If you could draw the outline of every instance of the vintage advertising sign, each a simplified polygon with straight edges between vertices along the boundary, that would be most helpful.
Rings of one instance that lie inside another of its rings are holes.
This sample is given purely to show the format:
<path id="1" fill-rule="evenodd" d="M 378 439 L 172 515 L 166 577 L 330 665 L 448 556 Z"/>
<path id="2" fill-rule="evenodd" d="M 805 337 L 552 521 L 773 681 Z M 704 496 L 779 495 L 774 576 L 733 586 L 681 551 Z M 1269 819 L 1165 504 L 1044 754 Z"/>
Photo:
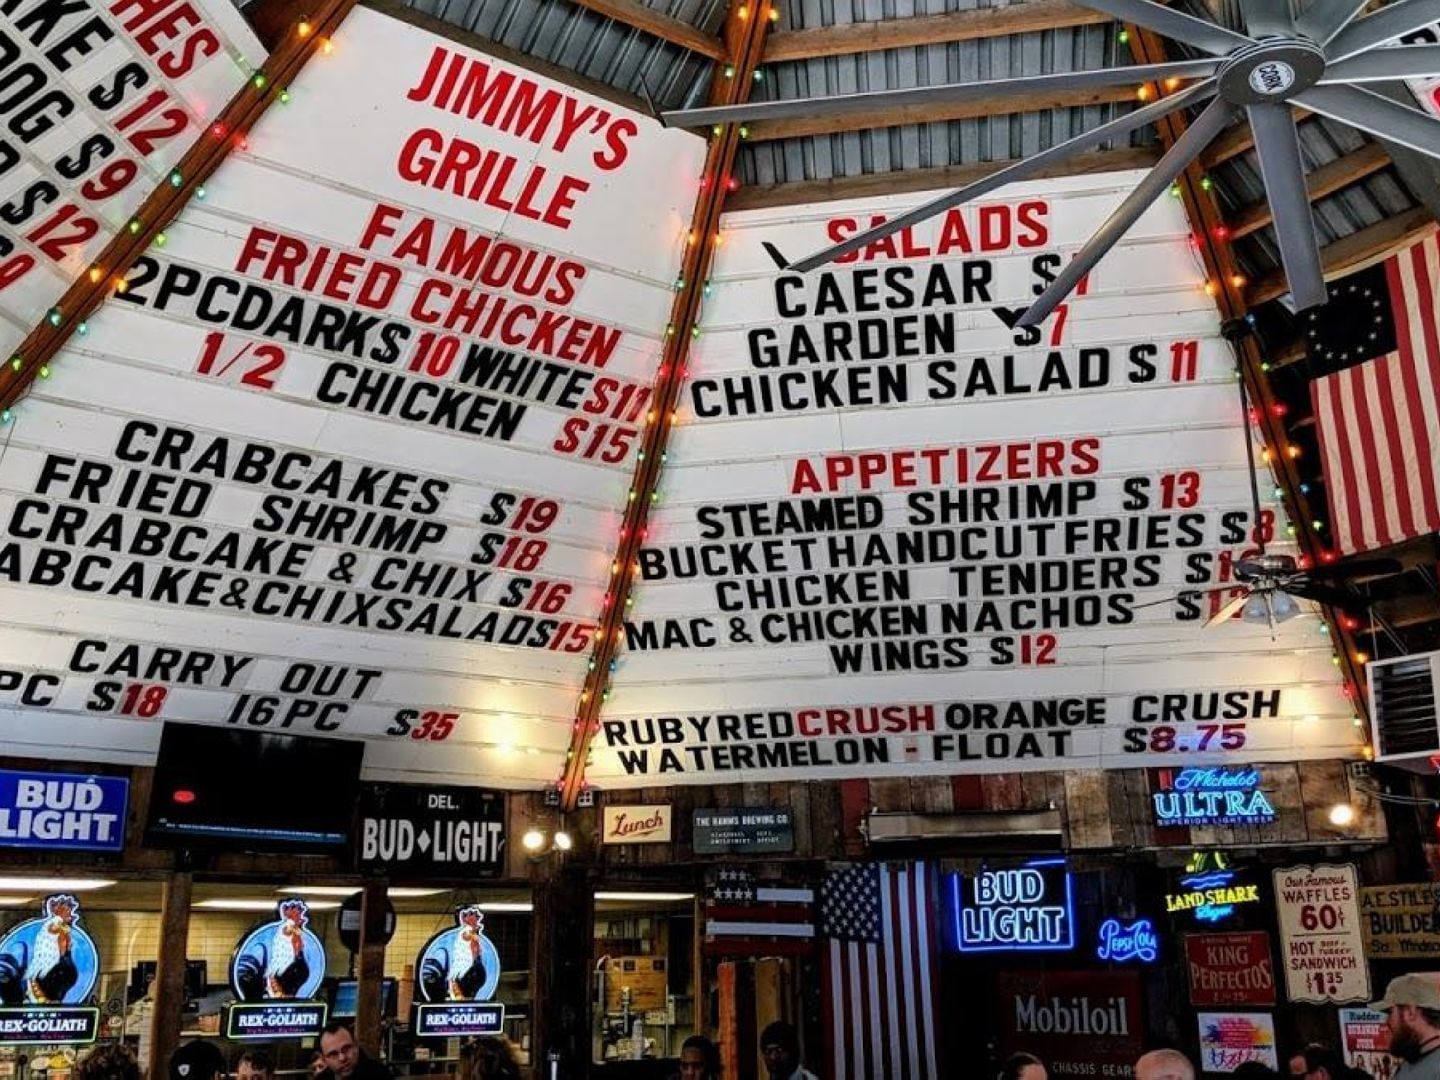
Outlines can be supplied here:
<path id="1" fill-rule="evenodd" d="M 1254 768 L 1193 767 L 1180 769 L 1161 769 L 1158 778 L 1159 789 L 1151 794 L 1156 825 L 1168 826 L 1260 825 L 1272 823 L 1276 816 L 1275 809 L 1260 786 L 1260 773 Z"/>
<path id="2" fill-rule="evenodd" d="M 1267 1006 L 1276 1004 L 1275 978 L 1268 933 L 1263 931 L 1238 931 L 1212 934 L 1188 934 L 1184 936 L 1191 1003 L 1200 1007 L 1227 1006 Z"/>
<path id="3" fill-rule="evenodd" d="M 326 974 L 326 958 L 322 942 L 309 926 L 309 907 L 303 899 L 289 896 L 276 903 L 277 918 L 250 929 L 237 945 L 230 964 L 230 982 L 237 999 L 228 1009 L 226 1038 L 237 1039 L 316 1037 L 327 1020 L 328 1005 L 315 998 Z"/>
<path id="4" fill-rule="evenodd" d="M 0 770 L 0 847 L 120 851 L 123 846 L 129 787 L 129 778 L 122 777 Z"/>
<path id="5" fill-rule="evenodd" d="M 1230 1073 L 1246 1062 L 1258 1062 L 1273 1070 L 1279 1067 L 1273 1015 L 1268 1013 L 1207 1012 L 1198 1014 L 1200 1039 L 1201 1071 L 1211 1073 Z"/>
<path id="6" fill-rule="evenodd" d="M 494 877 L 503 874 L 506 838 L 506 800 L 503 793 L 474 788 L 391 785 L 368 785 L 362 790 L 360 829 L 356 844 L 356 862 L 362 869 L 384 869 L 404 879 L 464 876 Z"/>
<path id="7" fill-rule="evenodd" d="M 954 874 L 947 876 L 946 894 L 951 910 L 952 938 L 960 952 L 1033 951 L 1067 951 L 1075 946 L 1075 926 L 1072 877 L 1062 860 L 1042 860 L 1018 868 L 985 870 L 973 876 Z"/>
<path id="8" fill-rule="evenodd" d="M 1274 870 L 1275 901 L 1281 946 L 1281 957 L 1289 1001 L 1314 1003 L 1364 1001 L 1371 997 L 1370 975 L 1362 940 L 1357 873 L 1353 864 L 1283 867 Z"/>
<path id="9" fill-rule="evenodd" d="M 1360 916 L 1366 956 L 1372 960 L 1440 957 L 1440 886 L 1433 883 L 1414 883 L 1360 888 Z"/>
<path id="10" fill-rule="evenodd" d="M 749 807 L 745 808 L 697 808 L 692 813 L 692 849 L 697 854 L 784 853 L 793 851 L 795 844 L 793 811 L 788 807 Z"/>
<path id="11" fill-rule="evenodd" d="M 1259 885 L 1249 880 L 1245 874 L 1231 867 L 1224 854 L 1207 852 L 1194 854 L 1178 880 L 1178 891 L 1166 894 L 1165 900 L 1167 913 L 1192 913 L 1197 921 L 1212 924 L 1220 922 L 1234 914 L 1236 906 L 1260 903 Z"/>
<path id="12" fill-rule="evenodd" d="M 997 996 L 999 1001 L 1001 1044 L 1006 1054 L 1023 1050 L 1040 1056 L 1053 1076 L 1131 1076 L 1134 1062 L 1144 1049 L 1143 994 L 1138 971 L 1006 971 L 997 976 Z"/>
<path id="13" fill-rule="evenodd" d="M 455 925 L 431 937 L 422 949 L 416 961 L 416 1036 L 444 1037 L 492 1034 L 503 1030 L 504 1007 L 491 1001 L 499 984 L 501 966 L 498 950 L 484 932 L 484 913 L 479 905 L 470 905 L 456 909 Z"/>
<path id="14" fill-rule="evenodd" d="M 665 805 L 611 805 L 604 808 L 602 818 L 601 842 L 607 844 L 666 843 L 672 839 L 672 806 Z"/>
<path id="15" fill-rule="evenodd" d="M 1392 1080 L 1400 1061 L 1389 1054 L 1390 1034 L 1386 1014 L 1365 1008 L 1340 1008 L 1338 1014 L 1344 1064 L 1351 1068 L 1362 1070 L 1377 1080 Z"/>
<path id="16" fill-rule="evenodd" d="M 148 254 L 17 411 L 0 468 L 0 749 L 32 755 L 41 744 L 77 758 L 149 764 L 165 719 L 367 739 L 366 778 L 535 788 L 560 773 L 605 594 L 638 441 L 645 424 L 705 146 L 701 139 L 365 8 L 357 8 L 276 106 Z"/>
<path id="17" fill-rule="evenodd" d="M 1155 963 L 1159 954 L 1159 938 L 1152 921 L 1148 919 L 1138 919 L 1126 922 L 1110 917 L 1100 924 L 1097 934 L 1096 958 L 1102 961 L 1117 963 L 1133 962 L 1143 964 Z"/>
<path id="18" fill-rule="evenodd" d="M 1019 330 L 1014 319 L 1134 186 L 1136 173 L 1018 183 L 805 275 L 781 265 L 931 198 L 923 193 L 727 214 L 656 507 L 652 510 L 616 685 L 603 710 L 590 777 L 605 787 L 1047 769 L 1246 764 L 1355 754 L 1359 736 L 1324 639 L 1310 613 L 1270 629 L 1241 621 L 1203 627 L 1228 593 L 1197 601 L 1178 594 L 1232 583 L 1234 563 L 1263 536 L 1269 550 L 1296 553 L 1264 472 L 1261 521 L 1252 521 L 1245 425 L 1217 315 L 1178 200 L 1160 200 L 1043 327 Z"/>
<path id="19" fill-rule="evenodd" d="M 70 894 L 55 894 L 44 899 L 39 917 L 20 922 L 0 937 L 0 1002 L 0 1045 L 48 1043 L 77 1044 L 93 1042 L 97 1037 L 99 1009 L 90 1004 L 101 967 L 95 944 L 82 924 L 78 899 Z"/>
<path id="20" fill-rule="evenodd" d="M 0 69 L 4 74 L 7 132 L 0 158 L 0 195 L 5 208 L 0 236 L 0 358 L 7 362 L 29 329 L 43 322 L 65 290 L 94 260 L 156 187 L 169 181 L 171 170 L 266 57 L 238 9 L 223 0 L 88 0 L 58 5 L 41 0 L 24 0 L 7 6 L 0 34 Z"/>

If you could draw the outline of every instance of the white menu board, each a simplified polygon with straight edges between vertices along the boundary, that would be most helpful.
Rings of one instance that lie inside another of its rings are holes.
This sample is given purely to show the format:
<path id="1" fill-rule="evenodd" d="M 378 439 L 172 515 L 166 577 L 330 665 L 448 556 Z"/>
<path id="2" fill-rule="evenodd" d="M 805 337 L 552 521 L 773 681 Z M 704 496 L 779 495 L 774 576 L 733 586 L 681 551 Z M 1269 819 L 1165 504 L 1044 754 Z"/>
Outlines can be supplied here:
<path id="1" fill-rule="evenodd" d="M 554 781 L 564 763 L 665 333 L 705 144 L 699 139 L 361 7 L 251 135 L 249 143 L 129 274 L 129 290 L 110 303 L 18 410 L 0 459 L 0 748 L 129 762 L 151 760 L 164 719 L 367 739 L 367 776 L 520 786 Z"/>
<path id="2" fill-rule="evenodd" d="M 0 360 L 8 361 L 16 346 L 46 314 L 158 185 L 169 182 L 170 172 L 265 59 L 265 52 L 230 0 L 18 0 L 0 12 L 0 106 L 7 127 L 0 143 Z"/>
<path id="3" fill-rule="evenodd" d="M 1132 172 L 1015 185 L 981 203 L 956 209 L 804 276 L 777 267 L 932 197 L 916 194 L 727 215 L 717 262 L 626 624 L 626 641 L 587 776 L 603 786 L 1279 760 L 1354 754 L 1360 742 L 1321 621 L 1311 612 L 1271 628 L 1239 622 L 1203 628 L 1229 594 L 1197 601 L 1176 594 L 1233 581 L 1232 566 L 1262 531 L 1271 551 L 1294 552 L 1268 473 L 1262 473 L 1263 520 L 1254 522 L 1235 370 L 1178 200 L 1161 199 L 1044 326 L 1017 330 L 1014 320 L 1139 180 Z"/>
<path id="4" fill-rule="evenodd" d="M 1288 1000 L 1315 1003 L 1366 1001 L 1371 997 L 1369 966 L 1364 950 L 1356 867 L 1352 864 L 1282 867 L 1273 871 L 1282 964 L 1286 978 Z"/>

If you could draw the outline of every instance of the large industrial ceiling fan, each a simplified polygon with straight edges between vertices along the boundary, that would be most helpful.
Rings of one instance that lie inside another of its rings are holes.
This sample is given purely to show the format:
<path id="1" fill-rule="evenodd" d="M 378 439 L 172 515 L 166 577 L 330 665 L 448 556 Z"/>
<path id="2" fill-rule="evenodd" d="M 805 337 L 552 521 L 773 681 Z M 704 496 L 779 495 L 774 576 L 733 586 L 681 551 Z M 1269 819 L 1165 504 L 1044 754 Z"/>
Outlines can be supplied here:
<path id="1" fill-rule="evenodd" d="M 1250 124 L 1281 255 L 1295 307 L 1298 311 L 1324 303 L 1327 297 L 1292 107 L 1298 106 L 1440 159 L 1440 121 L 1357 85 L 1440 74 L 1440 46 L 1387 44 L 1440 20 L 1440 0 L 1399 0 L 1359 18 L 1369 0 L 1314 0 L 1294 19 L 1289 0 L 1241 0 L 1247 34 L 1148 0 L 1080 0 L 1084 5 L 1149 29 L 1208 55 L 1174 62 L 856 94 L 671 111 L 661 115 L 666 124 L 684 127 L 802 117 L 816 117 L 985 99 L 996 95 L 1197 79 L 1183 89 L 993 173 L 789 266 L 806 272 L 875 241 L 1193 104 L 1209 101 L 1177 141 L 1018 320 L 1028 327 L 1043 321 L 1241 109 Z"/>

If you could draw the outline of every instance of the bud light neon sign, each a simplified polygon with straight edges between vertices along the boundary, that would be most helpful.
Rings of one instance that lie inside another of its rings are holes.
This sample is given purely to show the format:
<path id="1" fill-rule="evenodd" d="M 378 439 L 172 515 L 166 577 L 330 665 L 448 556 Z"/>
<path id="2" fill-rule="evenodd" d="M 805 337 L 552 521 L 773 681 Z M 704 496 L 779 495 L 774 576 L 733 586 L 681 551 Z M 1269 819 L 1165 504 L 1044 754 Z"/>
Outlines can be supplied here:
<path id="1" fill-rule="evenodd" d="M 1162 770 L 1160 780 L 1162 790 L 1151 793 L 1157 825 L 1168 826 L 1260 825 L 1275 822 L 1276 813 L 1266 794 L 1259 788 L 1260 776 L 1255 769 L 1234 770 L 1214 767 Z"/>
<path id="2" fill-rule="evenodd" d="M 972 878 L 951 874 L 947 890 L 956 945 L 960 952 L 1014 951 L 1064 951 L 1074 948 L 1074 914 L 1071 876 L 1062 860 L 1035 861 L 1019 868 L 986 870 Z"/>
<path id="3" fill-rule="evenodd" d="M 1120 963 L 1134 960 L 1143 963 L 1152 963 L 1158 958 L 1158 936 L 1150 919 L 1140 919 L 1125 925 L 1113 918 L 1105 920 L 1100 926 L 1096 954 L 1099 960 Z"/>

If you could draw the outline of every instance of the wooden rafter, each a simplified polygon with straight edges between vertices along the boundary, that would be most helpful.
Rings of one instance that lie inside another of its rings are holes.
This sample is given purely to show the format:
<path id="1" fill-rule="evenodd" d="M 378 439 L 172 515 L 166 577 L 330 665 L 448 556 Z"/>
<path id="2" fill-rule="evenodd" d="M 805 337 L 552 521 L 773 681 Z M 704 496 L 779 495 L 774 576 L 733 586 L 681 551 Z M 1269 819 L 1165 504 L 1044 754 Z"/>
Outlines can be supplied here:
<path id="1" fill-rule="evenodd" d="M 1067 0 L 1031 0 L 1027 2 L 934 15 L 850 23 L 840 25 L 774 33 L 765 48 L 765 63 L 811 59 L 889 49 L 934 45 L 1089 25 L 1108 22 L 1112 17 Z"/>
<path id="2" fill-rule="evenodd" d="M 724 59 L 726 52 L 721 40 L 683 21 L 646 6 L 636 0 L 569 0 L 575 5 L 637 30 L 717 61 Z"/>
<path id="3" fill-rule="evenodd" d="M 1368 142 L 1355 151 L 1345 154 L 1311 171 L 1306 178 L 1308 192 L 1312 203 L 1358 182 L 1389 164 L 1389 156 L 1378 143 Z M 1233 216 L 1229 223 L 1232 238 L 1240 238 L 1269 225 L 1273 217 L 1268 201 L 1262 197 Z"/>
<path id="4" fill-rule="evenodd" d="M 882 195 L 957 188 L 978 180 L 995 170 L 1015 164 L 1014 159 L 999 161 L 870 174 L 813 181 L 802 181 L 742 188 L 727 199 L 727 210 L 747 210 Z M 1035 174 L 1036 179 L 1152 167 L 1160 156 L 1153 147 L 1145 146 L 1092 152 L 1076 156 Z"/>
<path id="5" fill-rule="evenodd" d="M 9 362 L 0 367 L 0 410 L 10 410 L 34 380 L 45 375 L 52 359 L 72 336 L 114 292 L 121 277 L 148 248 L 193 197 L 286 86 L 292 82 L 316 50 L 336 32 L 356 0 L 322 0 L 306 12 L 288 0 L 265 6 L 269 23 L 283 22 L 289 29 L 280 33 L 274 25 L 260 28 L 260 37 L 272 51 L 255 76 L 248 80 L 216 118 L 213 124 L 181 158 L 171 171 L 179 183 L 161 182 L 133 214 L 130 227 L 121 229 L 62 294 L 50 314 L 27 334 Z M 306 24 L 303 35 L 297 30 L 302 21 Z"/>
<path id="6" fill-rule="evenodd" d="M 705 281 L 718 241 L 720 220 L 741 138 L 739 124 L 726 124 L 710 138 L 703 175 L 708 182 L 701 186 L 692 216 L 690 235 L 655 384 L 654 405 L 645 433 L 621 527 L 591 664 L 577 704 L 570 746 L 560 781 L 562 807 L 574 809 L 582 789 L 590 744 L 599 728 L 599 715 L 608 693 L 611 665 L 622 641 L 627 599 L 638 572 L 638 552 L 646 534 L 649 508 L 657 491 L 674 416 L 684 378 L 692 332 L 700 316 Z M 710 104 L 743 104 L 748 98 L 770 20 L 755 13 L 752 0 L 734 0 L 726 22 L 724 67 L 713 76 Z"/>
<path id="7" fill-rule="evenodd" d="M 976 101 L 931 104 L 819 117 L 802 117 L 780 120 L 758 121 L 748 126 L 748 141 L 758 142 L 877 129 L 900 126 L 1099 105 L 1134 100 L 1137 86 L 1121 86 L 1078 91 L 1031 93 L 999 96 Z"/>
<path id="8" fill-rule="evenodd" d="M 1327 280 L 1342 276 L 1378 262 L 1413 243 L 1436 225 L 1427 208 L 1416 207 L 1345 236 L 1321 249 L 1323 271 Z M 1282 270 L 1276 270 L 1253 284 L 1245 297 L 1249 305 L 1255 306 L 1283 295 L 1289 290 Z"/>

